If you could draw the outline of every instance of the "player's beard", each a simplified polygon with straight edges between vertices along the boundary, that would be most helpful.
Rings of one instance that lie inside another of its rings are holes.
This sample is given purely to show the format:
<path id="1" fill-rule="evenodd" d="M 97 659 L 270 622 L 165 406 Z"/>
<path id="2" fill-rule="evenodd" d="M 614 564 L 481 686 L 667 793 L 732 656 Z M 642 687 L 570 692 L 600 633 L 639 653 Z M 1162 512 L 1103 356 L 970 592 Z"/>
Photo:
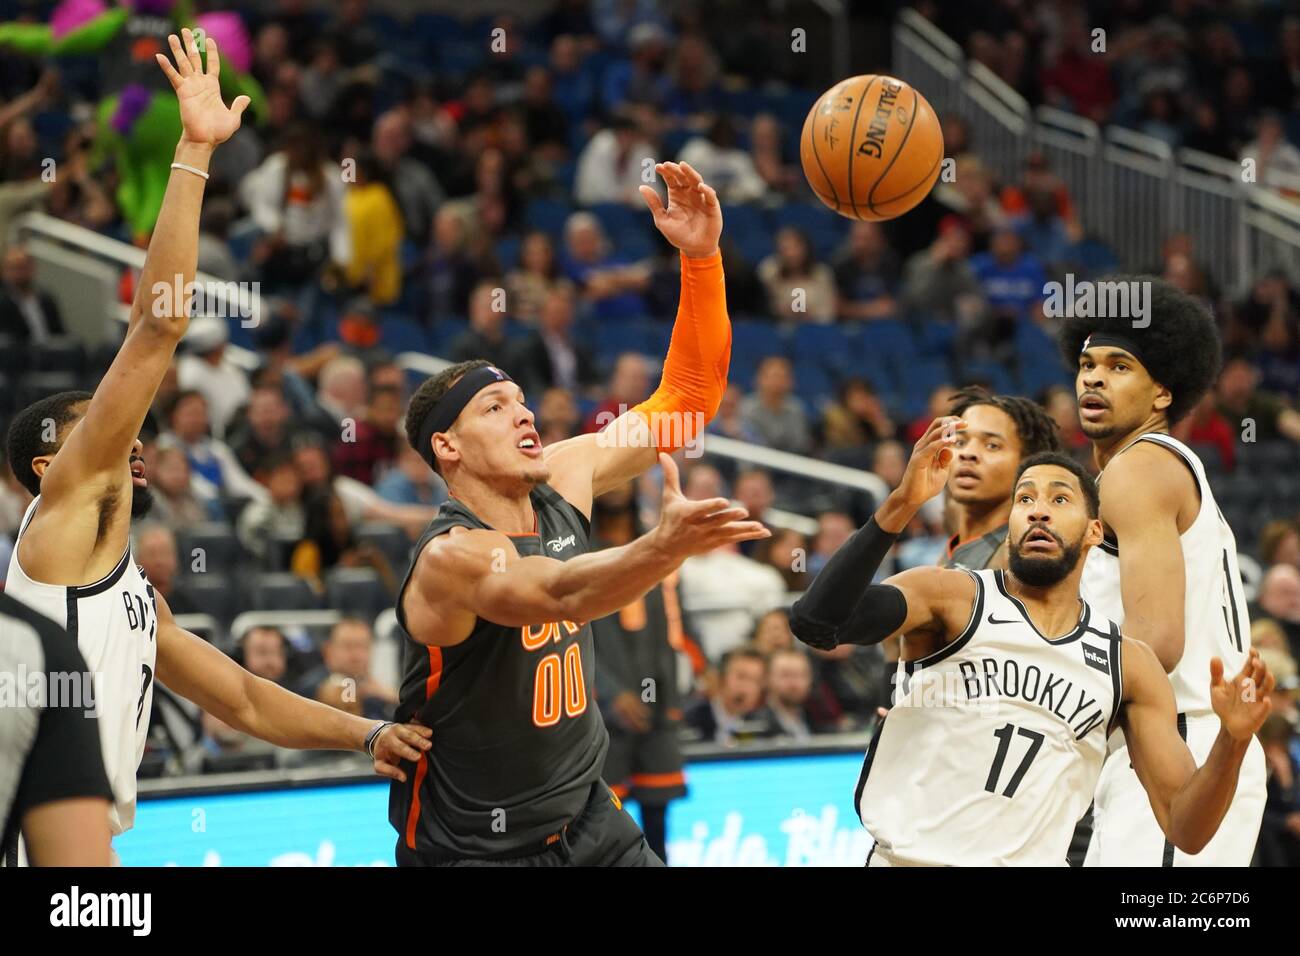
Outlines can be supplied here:
<path id="1" fill-rule="evenodd" d="M 154 500 L 151 489 L 147 487 L 133 486 L 132 491 L 131 515 L 132 519 L 142 518 L 148 514 L 154 504 Z"/>
<path id="2" fill-rule="evenodd" d="M 1047 530 L 1056 540 L 1062 552 L 1056 557 L 1029 557 L 1022 552 L 1019 542 L 1009 545 L 1008 554 L 1009 569 L 1022 583 L 1035 587 L 1044 587 L 1057 584 L 1071 573 L 1077 565 L 1082 549 L 1082 539 L 1069 546 L 1054 532 Z"/>

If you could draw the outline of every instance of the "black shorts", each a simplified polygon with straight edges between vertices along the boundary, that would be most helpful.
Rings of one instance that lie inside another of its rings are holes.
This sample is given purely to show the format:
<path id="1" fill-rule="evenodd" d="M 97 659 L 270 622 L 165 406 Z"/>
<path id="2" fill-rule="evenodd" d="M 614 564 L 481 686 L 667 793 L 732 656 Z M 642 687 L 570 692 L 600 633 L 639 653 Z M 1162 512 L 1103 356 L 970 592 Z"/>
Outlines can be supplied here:
<path id="1" fill-rule="evenodd" d="M 635 734 L 610 726 L 610 741 L 602 775 L 621 798 L 635 800 L 646 806 L 661 806 L 686 795 L 687 791 L 683 769 L 683 761 L 675 721 L 658 726 L 643 734 Z"/>
<path id="2" fill-rule="evenodd" d="M 547 847 L 528 855 L 504 859 L 490 858 L 441 858 L 433 860 L 408 848 L 400 837 L 397 845 L 396 860 L 398 866 L 494 866 L 549 867 L 574 866 L 663 867 L 664 863 L 649 847 L 641 831 L 612 790 L 599 779 L 592 787 L 588 801 L 582 812 L 556 835 Z"/>

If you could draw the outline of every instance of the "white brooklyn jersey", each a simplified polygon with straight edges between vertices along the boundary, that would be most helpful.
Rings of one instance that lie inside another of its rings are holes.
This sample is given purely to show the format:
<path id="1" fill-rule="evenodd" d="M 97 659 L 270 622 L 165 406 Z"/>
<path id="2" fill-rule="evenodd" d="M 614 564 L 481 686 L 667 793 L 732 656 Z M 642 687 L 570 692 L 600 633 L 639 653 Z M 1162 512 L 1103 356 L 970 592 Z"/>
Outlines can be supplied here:
<path id="1" fill-rule="evenodd" d="M 1179 713 L 1202 715 L 1211 713 L 1209 663 L 1212 656 L 1221 657 L 1228 678 L 1240 670 L 1250 650 L 1250 625 L 1238 564 L 1235 536 L 1217 506 L 1200 460 L 1186 445 L 1164 433 L 1146 433 L 1118 453 L 1122 454 L 1139 441 L 1153 442 L 1167 448 L 1184 461 L 1196 479 L 1201 504 L 1196 518 L 1180 537 L 1185 573 L 1184 623 L 1185 639 L 1182 657 L 1170 675 Z M 1112 539 L 1089 551 L 1081 584 L 1083 596 L 1102 614 L 1123 626 L 1125 618 L 1121 591 L 1119 549 Z M 1112 494 L 1124 494 L 1122 487 L 1109 490 Z M 1135 639 L 1142 639 L 1142 634 L 1128 632 Z"/>
<path id="2" fill-rule="evenodd" d="M 1051 641 L 1034 627 L 1023 604 L 1008 592 L 1003 570 L 968 571 L 978 586 L 969 624 L 959 637 L 934 654 L 914 662 L 899 662 L 897 698 L 869 747 L 855 798 L 862 823 L 875 839 L 873 852 L 895 865 L 1064 865 L 1073 830 L 1089 805 L 1106 753 L 1106 737 L 1122 697 L 1120 631 L 1083 602 L 1075 629 Z"/>
<path id="3" fill-rule="evenodd" d="M 110 810 L 110 825 L 114 836 L 132 827 L 135 813 L 137 770 L 144 751 L 151 710 L 156 649 L 157 614 L 153 588 L 132 558 L 129 546 L 114 569 L 100 581 L 80 586 L 51 585 L 32 580 L 20 566 L 18 545 L 40 502 L 39 495 L 27 509 L 9 564 L 4 592 L 63 626 L 76 641 L 94 679 L 95 699 L 104 763 L 116 800 Z"/>

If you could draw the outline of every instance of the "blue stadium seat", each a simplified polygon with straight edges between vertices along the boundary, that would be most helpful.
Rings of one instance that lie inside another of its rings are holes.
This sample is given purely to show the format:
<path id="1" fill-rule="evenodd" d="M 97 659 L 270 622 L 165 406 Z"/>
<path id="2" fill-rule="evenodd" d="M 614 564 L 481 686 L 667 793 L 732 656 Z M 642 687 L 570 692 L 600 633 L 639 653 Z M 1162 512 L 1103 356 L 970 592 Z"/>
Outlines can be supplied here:
<path id="1" fill-rule="evenodd" d="M 496 242 L 495 251 L 498 264 L 503 270 L 513 270 L 518 263 L 522 241 L 521 237 L 515 236 L 504 236 Z"/>
<path id="2" fill-rule="evenodd" d="M 527 204 L 526 219 L 529 226 L 547 233 L 557 239 L 561 236 L 565 222 L 573 210 L 566 200 L 546 198 L 534 198 Z"/>
<path id="3" fill-rule="evenodd" d="M 380 312 L 382 346 L 388 351 L 398 353 L 411 351 L 426 353 L 430 352 L 430 343 L 428 334 L 424 326 L 406 316 L 389 312 Z"/>
<path id="4" fill-rule="evenodd" d="M 817 410 L 828 400 L 833 397 L 835 390 L 835 383 L 824 365 L 818 361 L 804 361 L 795 363 L 794 370 L 795 385 L 794 394 L 802 399 L 811 411 Z"/>
<path id="5" fill-rule="evenodd" d="M 917 337 L 912 328 L 901 320 L 881 319 L 864 323 L 861 332 L 856 341 L 860 355 L 865 359 L 884 357 L 891 361 L 909 361 L 920 354 Z"/>
<path id="6" fill-rule="evenodd" d="M 780 330 L 774 323 L 767 321 L 742 319 L 732 321 L 733 338 L 732 345 L 733 357 L 739 355 L 748 359 L 753 364 L 770 355 L 786 355 L 786 344 Z"/>
<path id="7" fill-rule="evenodd" d="M 920 323 L 918 341 L 921 352 L 928 356 L 946 356 L 952 353 L 956 336 L 956 328 L 952 322 L 937 320 L 924 320 Z"/>
<path id="8" fill-rule="evenodd" d="M 433 354 L 440 355 L 449 343 L 468 329 L 468 321 L 462 318 L 454 317 L 444 317 L 435 322 L 429 333 L 429 347 Z"/>
<path id="9" fill-rule="evenodd" d="M 801 323 L 794 328 L 791 340 L 791 354 L 796 362 L 818 361 L 826 368 L 842 374 L 853 374 L 856 351 L 854 340 L 858 330 L 843 325 L 812 323 Z"/>
<path id="10" fill-rule="evenodd" d="M 962 360 L 960 365 L 961 379 L 965 382 L 972 382 L 977 381 L 985 384 L 992 392 L 1005 394 L 1017 391 L 1011 375 L 1007 368 L 998 362 Z"/>
<path id="11" fill-rule="evenodd" d="M 644 324 L 639 321 L 618 320 L 596 324 L 595 346 L 599 356 L 611 362 L 619 354 L 630 351 L 645 354 L 649 349 Z"/>
<path id="12" fill-rule="evenodd" d="M 320 599 L 303 578 L 288 572 L 260 573 L 251 577 L 248 582 L 250 597 L 255 610 L 297 610 L 316 609 L 320 607 Z"/>
<path id="13" fill-rule="evenodd" d="M 761 208 L 750 205 L 739 204 L 727 206 L 724 210 L 725 229 L 724 240 L 733 242 L 750 266 L 756 266 L 773 251 L 774 245 L 771 229 Z"/>

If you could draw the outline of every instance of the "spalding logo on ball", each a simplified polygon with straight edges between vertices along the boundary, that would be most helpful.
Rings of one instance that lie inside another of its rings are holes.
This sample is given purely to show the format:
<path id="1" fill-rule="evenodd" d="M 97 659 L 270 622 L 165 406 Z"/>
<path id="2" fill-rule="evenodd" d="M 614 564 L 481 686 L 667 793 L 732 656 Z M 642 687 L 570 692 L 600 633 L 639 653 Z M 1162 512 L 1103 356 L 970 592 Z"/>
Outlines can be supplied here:
<path id="1" fill-rule="evenodd" d="M 885 75 L 863 75 L 845 79 L 816 100 L 805 120 L 800 143 L 801 164 L 807 180 L 818 198 L 833 211 L 850 218 L 877 221 L 892 219 L 915 207 L 929 192 L 939 177 L 943 158 L 943 139 L 940 123 L 928 101 L 907 82 Z"/>

